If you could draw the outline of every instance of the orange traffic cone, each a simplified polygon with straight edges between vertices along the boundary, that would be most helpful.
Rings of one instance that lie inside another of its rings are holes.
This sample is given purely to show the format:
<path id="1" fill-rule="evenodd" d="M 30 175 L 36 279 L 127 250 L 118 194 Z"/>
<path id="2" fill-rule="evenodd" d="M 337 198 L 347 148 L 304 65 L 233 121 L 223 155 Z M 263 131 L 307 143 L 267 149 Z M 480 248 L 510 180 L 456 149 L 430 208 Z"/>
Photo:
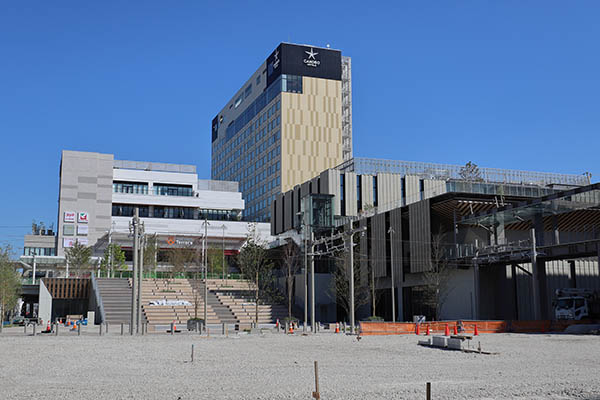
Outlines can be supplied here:
<path id="1" fill-rule="evenodd" d="M 479 334 L 478 331 L 477 325 L 475 323 L 474 330 L 474 336 L 477 336 Z"/>
<path id="2" fill-rule="evenodd" d="M 279 329 L 279 319 L 277 319 L 276 322 L 276 329 Z"/>
<path id="3" fill-rule="evenodd" d="M 293 323 L 291 323 L 289 327 L 289 331 L 288 333 L 290 334 L 294 334 L 294 330 Z"/>
<path id="4" fill-rule="evenodd" d="M 457 330 L 457 326 L 455 325 L 454 324 L 453 330 L 453 334 L 456 335 L 458 334 Z"/>
<path id="5" fill-rule="evenodd" d="M 420 325 L 418 322 L 416 325 L 416 335 L 420 335 Z"/>
<path id="6" fill-rule="evenodd" d="M 445 330 L 444 334 L 445 336 L 449 336 L 450 334 L 449 327 L 447 323 L 445 326 Z"/>
<path id="7" fill-rule="evenodd" d="M 340 332 L 339 327 L 339 322 L 336 323 L 335 333 L 339 333 Z"/>
<path id="8" fill-rule="evenodd" d="M 176 332 L 177 332 L 175 320 L 173 323 L 173 331 Z"/>
<path id="9" fill-rule="evenodd" d="M 430 326 L 428 325 L 427 324 L 425 336 L 426 334 L 427 336 L 430 335 Z"/>

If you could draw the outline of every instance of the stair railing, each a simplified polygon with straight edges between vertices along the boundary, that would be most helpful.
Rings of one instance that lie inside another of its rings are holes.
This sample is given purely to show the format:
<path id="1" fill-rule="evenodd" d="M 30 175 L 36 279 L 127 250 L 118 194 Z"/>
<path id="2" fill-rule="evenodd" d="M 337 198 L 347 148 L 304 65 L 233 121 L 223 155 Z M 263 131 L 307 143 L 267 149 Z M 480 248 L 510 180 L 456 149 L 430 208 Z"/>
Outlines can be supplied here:
<path id="1" fill-rule="evenodd" d="M 105 313 L 102 300 L 96 278 L 95 278 L 94 274 L 91 274 L 91 281 L 92 289 L 94 293 L 96 303 L 100 318 L 100 323 L 105 323 L 106 319 Z"/>

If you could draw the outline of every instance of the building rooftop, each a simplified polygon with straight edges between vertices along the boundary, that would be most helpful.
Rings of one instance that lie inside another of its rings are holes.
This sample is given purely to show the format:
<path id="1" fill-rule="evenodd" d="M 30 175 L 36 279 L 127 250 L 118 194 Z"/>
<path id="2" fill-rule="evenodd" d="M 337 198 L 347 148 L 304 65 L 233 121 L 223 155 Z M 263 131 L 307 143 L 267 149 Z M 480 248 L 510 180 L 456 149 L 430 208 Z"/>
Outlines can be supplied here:
<path id="1" fill-rule="evenodd" d="M 118 160 L 114 160 L 113 167 L 117 169 L 129 169 L 149 171 L 174 172 L 181 173 L 185 173 L 196 174 L 196 165 L 175 164 L 154 162 L 142 161 Z"/>
<path id="2" fill-rule="evenodd" d="M 392 173 L 404 175 L 415 175 L 430 179 L 441 179 L 445 180 L 454 179 L 465 180 L 464 165 L 458 165 L 379 159 L 357 157 L 347 160 L 335 168 L 343 172 L 354 172 L 358 174 L 373 175 L 380 173 Z M 578 175 L 514 170 L 478 167 L 478 179 L 484 182 L 491 183 L 519 184 L 544 186 L 553 185 L 584 186 L 590 184 L 590 176 L 586 174 Z"/>

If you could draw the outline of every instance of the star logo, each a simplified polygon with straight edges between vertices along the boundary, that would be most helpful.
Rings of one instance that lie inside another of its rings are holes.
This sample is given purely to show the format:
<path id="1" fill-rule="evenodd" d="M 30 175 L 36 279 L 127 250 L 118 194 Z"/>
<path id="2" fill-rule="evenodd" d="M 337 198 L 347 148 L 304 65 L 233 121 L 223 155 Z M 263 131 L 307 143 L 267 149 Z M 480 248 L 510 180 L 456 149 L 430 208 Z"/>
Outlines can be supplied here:
<path id="1" fill-rule="evenodd" d="M 309 61 L 312 57 L 313 60 L 316 60 L 315 56 L 318 55 L 318 52 L 314 52 L 313 48 L 311 47 L 310 53 L 309 51 L 305 51 L 305 52 L 308 56 Z"/>

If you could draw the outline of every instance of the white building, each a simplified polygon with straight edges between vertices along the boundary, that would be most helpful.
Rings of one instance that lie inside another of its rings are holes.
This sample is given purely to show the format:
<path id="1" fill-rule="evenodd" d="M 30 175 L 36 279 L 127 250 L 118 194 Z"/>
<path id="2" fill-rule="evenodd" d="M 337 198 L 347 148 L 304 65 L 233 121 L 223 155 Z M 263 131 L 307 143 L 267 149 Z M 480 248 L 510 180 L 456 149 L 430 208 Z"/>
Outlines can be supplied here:
<path id="1" fill-rule="evenodd" d="M 132 239 L 130 233 L 130 222 L 137 207 L 148 239 L 155 240 L 161 252 L 170 248 L 197 246 L 207 232 L 206 246 L 224 249 L 227 255 L 236 255 L 253 225 L 263 241 L 271 241 L 269 224 L 241 221 L 245 204 L 239 191 L 237 182 L 202 180 L 198 179 L 195 166 L 174 164 L 115 160 L 113 155 L 89 152 L 63 151 L 61 160 L 57 234 L 54 265 L 64 259 L 65 250 L 73 245 L 75 241 L 94 248 L 94 256 L 101 256 L 109 241 L 120 244 L 126 251 L 127 259 L 131 258 Z M 32 257 L 22 256 L 23 261 L 30 262 Z"/>

